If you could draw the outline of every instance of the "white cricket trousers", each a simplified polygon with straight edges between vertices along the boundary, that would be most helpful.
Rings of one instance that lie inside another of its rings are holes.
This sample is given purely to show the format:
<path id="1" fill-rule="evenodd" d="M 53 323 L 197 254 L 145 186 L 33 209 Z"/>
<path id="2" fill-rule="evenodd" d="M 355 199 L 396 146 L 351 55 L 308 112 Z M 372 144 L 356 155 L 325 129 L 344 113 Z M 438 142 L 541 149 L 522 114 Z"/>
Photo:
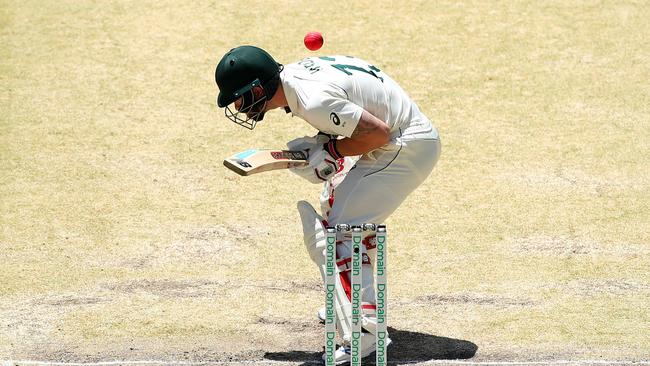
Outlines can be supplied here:
<path id="1" fill-rule="evenodd" d="M 374 159 L 365 156 L 358 160 L 355 167 L 350 170 L 342 181 L 334 190 L 334 200 L 328 219 L 329 225 L 343 224 L 358 225 L 365 223 L 371 223 L 382 224 L 396 210 L 407 197 L 412 192 L 429 176 L 440 155 L 441 147 L 439 139 L 419 139 L 415 140 L 403 141 L 401 145 L 394 146 L 389 150 L 379 150 L 372 153 Z M 428 201 L 421 204 L 427 205 Z"/>
<path id="2" fill-rule="evenodd" d="M 406 140 L 400 145 L 395 145 L 389 150 L 376 151 L 372 154 L 374 158 L 363 156 L 334 190 L 334 201 L 327 221 L 329 225 L 343 224 L 358 225 L 365 223 L 382 224 L 419 185 L 429 176 L 439 157 L 441 148 L 439 139 Z M 361 305 L 366 326 L 371 333 L 376 329 L 376 307 L 374 281 L 374 266 L 376 250 L 371 250 L 361 245 L 362 254 L 367 254 L 368 262 L 362 263 L 362 278 Z M 352 255 L 350 233 L 340 233 L 336 247 L 337 261 L 344 264 Z M 340 268 L 341 278 L 346 295 L 350 300 L 350 271 Z M 342 322 L 351 324 L 351 312 L 344 312 L 346 319 L 337 319 L 340 330 Z M 374 234 L 365 231 L 364 236 Z M 427 205 L 428 201 L 421 204 Z"/>

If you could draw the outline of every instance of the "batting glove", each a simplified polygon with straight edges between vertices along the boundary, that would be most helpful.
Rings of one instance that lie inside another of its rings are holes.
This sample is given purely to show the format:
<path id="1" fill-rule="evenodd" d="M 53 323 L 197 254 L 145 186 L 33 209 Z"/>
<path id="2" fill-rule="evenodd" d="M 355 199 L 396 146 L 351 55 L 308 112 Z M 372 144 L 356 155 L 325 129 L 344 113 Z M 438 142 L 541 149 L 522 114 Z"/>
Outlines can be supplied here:
<path id="1" fill-rule="evenodd" d="M 306 136 L 294 139 L 287 143 L 287 149 L 292 150 L 304 151 L 309 156 L 311 151 L 313 151 L 319 148 L 325 143 L 329 141 L 330 137 L 320 133 L 314 136 Z M 316 176 L 313 169 L 309 165 L 295 166 L 288 169 L 295 174 L 311 183 L 316 184 L 324 183 L 323 181 Z"/>
<path id="2" fill-rule="evenodd" d="M 329 141 L 330 139 L 327 135 L 320 134 L 313 136 L 306 136 L 294 139 L 286 143 L 289 150 L 295 150 L 304 151 L 308 153 L 321 145 Z"/>
<path id="3" fill-rule="evenodd" d="M 342 160 L 344 157 L 338 151 L 336 147 L 337 139 L 331 139 L 326 143 L 317 147 L 316 149 L 310 151 L 308 159 L 309 165 L 314 171 L 315 176 L 322 181 L 326 181 L 342 169 Z"/>

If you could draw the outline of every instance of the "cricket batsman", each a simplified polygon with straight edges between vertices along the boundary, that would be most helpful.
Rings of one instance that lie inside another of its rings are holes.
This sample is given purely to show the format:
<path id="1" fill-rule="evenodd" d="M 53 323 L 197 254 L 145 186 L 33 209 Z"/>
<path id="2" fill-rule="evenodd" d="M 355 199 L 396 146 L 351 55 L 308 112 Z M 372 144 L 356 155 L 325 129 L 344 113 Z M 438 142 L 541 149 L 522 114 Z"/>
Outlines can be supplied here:
<path id="1" fill-rule="evenodd" d="M 309 165 L 291 170 L 311 183 L 325 183 L 321 201 L 320 215 L 306 200 L 298 202 L 306 249 L 324 277 L 325 227 L 339 224 L 360 225 L 364 223 L 383 223 L 418 186 L 429 176 L 439 157 L 441 148 L 438 131 L 401 87 L 379 68 L 359 58 L 344 56 L 310 57 L 285 65 L 276 62 L 270 54 L 257 47 L 245 45 L 230 50 L 221 59 L 216 67 L 215 78 L 219 90 L 217 106 L 225 109 L 226 118 L 251 130 L 270 110 L 282 108 L 286 113 L 304 120 L 320 132 L 315 137 L 299 137 L 287 143 L 290 149 L 307 151 Z M 351 237 L 342 233 L 337 238 L 336 254 L 340 277 L 336 300 L 338 330 L 343 342 L 335 351 L 335 363 L 350 363 L 350 312 L 342 310 L 350 307 L 350 277 Z M 362 250 L 362 318 L 361 357 L 367 357 L 375 351 L 376 324 L 373 263 L 376 253 L 372 231 L 364 234 Z"/>

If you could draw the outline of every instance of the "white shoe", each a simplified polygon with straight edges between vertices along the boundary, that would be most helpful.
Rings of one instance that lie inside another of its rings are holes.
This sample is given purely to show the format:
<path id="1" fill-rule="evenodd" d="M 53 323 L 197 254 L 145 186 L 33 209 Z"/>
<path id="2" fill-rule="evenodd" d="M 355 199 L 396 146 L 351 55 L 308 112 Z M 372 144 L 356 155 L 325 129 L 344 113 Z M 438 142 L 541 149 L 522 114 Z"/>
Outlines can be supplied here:
<path id="1" fill-rule="evenodd" d="M 317 317 L 320 323 L 325 323 L 326 315 L 326 308 L 324 307 L 322 307 L 317 310 Z"/>
<path id="2" fill-rule="evenodd" d="M 361 359 L 373 355 L 376 349 L 375 339 L 375 335 L 368 333 L 362 333 L 361 336 L 360 355 Z M 346 342 L 346 345 L 339 346 L 335 351 L 334 356 L 336 366 L 337 365 L 348 364 L 351 360 L 351 349 L 349 343 Z M 386 338 L 386 347 L 388 347 L 392 342 L 390 338 Z M 322 357 L 324 363 L 325 362 L 326 354 L 324 353 Z"/>

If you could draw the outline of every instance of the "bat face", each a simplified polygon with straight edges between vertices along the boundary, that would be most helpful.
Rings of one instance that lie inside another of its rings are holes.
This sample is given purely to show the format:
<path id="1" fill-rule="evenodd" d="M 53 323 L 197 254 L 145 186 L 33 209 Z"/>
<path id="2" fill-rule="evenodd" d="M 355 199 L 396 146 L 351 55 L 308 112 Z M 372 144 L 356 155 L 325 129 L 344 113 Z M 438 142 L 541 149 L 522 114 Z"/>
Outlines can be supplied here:
<path id="1" fill-rule="evenodd" d="M 225 166 L 239 175 L 246 176 L 272 170 L 285 169 L 295 166 L 302 166 L 307 165 L 307 157 L 306 153 L 302 151 L 280 150 L 274 150 L 264 149 L 260 150 L 254 149 L 250 149 L 226 158 L 223 162 Z"/>

